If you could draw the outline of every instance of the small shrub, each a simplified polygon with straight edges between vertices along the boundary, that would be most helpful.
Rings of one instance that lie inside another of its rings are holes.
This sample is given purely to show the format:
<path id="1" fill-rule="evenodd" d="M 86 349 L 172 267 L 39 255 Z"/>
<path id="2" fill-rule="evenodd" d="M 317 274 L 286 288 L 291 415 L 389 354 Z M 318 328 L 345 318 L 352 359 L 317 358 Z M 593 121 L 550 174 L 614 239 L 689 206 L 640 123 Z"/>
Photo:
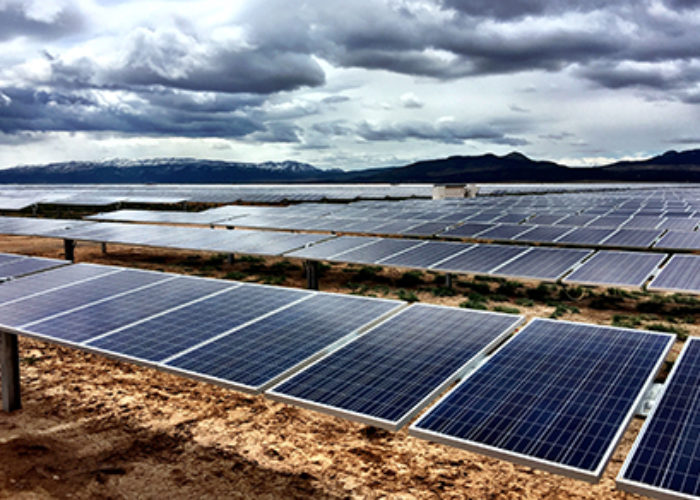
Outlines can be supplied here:
<path id="1" fill-rule="evenodd" d="M 485 310 L 487 309 L 486 305 L 482 302 L 472 301 L 473 300 L 469 300 L 460 303 L 459 306 L 463 308 L 475 309 L 480 310 Z"/>
<path id="2" fill-rule="evenodd" d="M 536 288 L 532 288 L 527 290 L 526 295 L 533 300 L 544 301 L 550 298 L 554 287 L 545 283 L 540 283 Z"/>
<path id="3" fill-rule="evenodd" d="M 398 298 L 405 301 L 410 302 L 415 302 L 419 301 L 419 298 L 413 292 L 405 290 L 406 289 L 399 289 L 397 293 Z"/>
<path id="4" fill-rule="evenodd" d="M 382 268 L 379 266 L 364 266 L 358 270 L 355 275 L 355 279 L 359 281 L 365 281 L 372 280 L 376 278 L 378 272 L 380 272 Z"/>
<path id="5" fill-rule="evenodd" d="M 402 276 L 396 281 L 397 286 L 404 287 L 409 287 L 416 286 L 420 285 L 424 283 L 423 277 L 423 273 L 419 271 L 414 270 L 403 273 Z"/>
<path id="6" fill-rule="evenodd" d="M 629 328 L 635 328 L 639 327 L 642 323 L 641 317 L 637 316 L 630 316 L 615 314 L 612 319 L 612 325 L 615 326 Z"/>
<path id="7" fill-rule="evenodd" d="M 677 335 L 678 340 L 683 341 L 687 340 L 688 336 L 688 332 L 686 329 L 679 327 L 670 325 L 666 325 L 661 323 L 656 323 L 645 326 L 647 330 L 662 332 L 673 333 Z"/>
<path id="8" fill-rule="evenodd" d="M 507 280 L 499 285 L 497 289 L 496 288 L 496 293 L 501 295 L 512 296 L 516 295 L 520 293 L 520 289 L 523 288 L 523 284 L 519 282 L 515 281 L 511 281 Z"/>
<path id="9" fill-rule="evenodd" d="M 518 298 L 520 299 L 516 299 L 515 303 L 518 305 L 525 307 L 530 307 L 534 306 L 534 301 L 530 299 L 526 298 Z"/>
<path id="10" fill-rule="evenodd" d="M 487 300 L 487 298 L 481 294 L 476 292 L 472 292 L 467 295 L 470 301 L 485 303 Z"/>
<path id="11" fill-rule="evenodd" d="M 550 315 L 549 317 L 555 319 L 560 317 L 568 313 L 578 313 L 580 312 L 578 308 L 573 306 L 569 306 L 565 304 L 557 304 L 554 311 Z"/>
<path id="12" fill-rule="evenodd" d="M 273 285 L 280 285 L 284 283 L 286 279 L 286 277 L 282 275 L 266 275 L 263 279 L 263 283 Z"/>
<path id="13" fill-rule="evenodd" d="M 203 264 L 214 267 L 218 267 L 222 265 L 227 259 L 227 254 L 226 254 L 221 253 L 210 256 Z"/>
<path id="14" fill-rule="evenodd" d="M 456 284 L 461 287 L 466 288 L 475 292 L 483 294 L 488 294 L 492 291 L 488 283 L 472 282 L 464 282 L 460 281 Z"/>
<path id="15" fill-rule="evenodd" d="M 263 257 L 247 255 L 242 255 L 237 259 L 241 262 L 252 263 L 256 263 L 258 264 L 264 262 L 264 258 Z"/>
<path id="16" fill-rule="evenodd" d="M 454 289 L 446 287 L 433 287 L 429 289 L 433 296 L 438 297 L 449 297 L 457 295 L 457 293 Z"/>
<path id="17" fill-rule="evenodd" d="M 502 302 L 506 302 L 510 299 L 508 297 L 502 294 L 495 293 L 495 294 L 490 295 L 489 298 L 491 301 Z"/>
<path id="18" fill-rule="evenodd" d="M 492 308 L 493 311 L 511 314 L 518 314 L 521 312 L 518 308 L 506 306 L 497 305 Z"/>
<path id="19" fill-rule="evenodd" d="M 248 276 L 244 273 L 237 271 L 231 271 L 224 275 L 224 279 L 236 280 L 240 280 Z"/>
<path id="20" fill-rule="evenodd" d="M 270 266 L 271 271 L 279 274 L 283 274 L 288 271 L 300 271 L 302 268 L 298 265 L 291 262 L 287 260 L 283 260 L 275 263 Z"/>

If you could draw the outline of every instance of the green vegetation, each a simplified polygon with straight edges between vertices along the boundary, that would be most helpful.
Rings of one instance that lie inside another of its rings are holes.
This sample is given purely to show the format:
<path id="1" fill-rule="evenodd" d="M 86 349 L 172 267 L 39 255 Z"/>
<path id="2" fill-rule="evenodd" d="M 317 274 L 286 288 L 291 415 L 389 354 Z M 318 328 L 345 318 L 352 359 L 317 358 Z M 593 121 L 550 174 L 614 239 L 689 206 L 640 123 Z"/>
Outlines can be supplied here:
<path id="1" fill-rule="evenodd" d="M 457 293 L 454 289 L 445 287 L 434 287 L 427 289 L 431 292 L 433 296 L 438 297 L 448 297 L 457 295 Z"/>
<path id="2" fill-rule="evenodd" d="M 518 314 L 521 312 L 518 308 L 506 306 L 498 305 L 492 308 L 493 311 L 498 312 L 513 314 Z"/>
<path id="3" fill-rule="evenodd" d="M 396 285 L 402 287 L 411 287 L 420 285 L 424 283 L 423 277 L 423 273 L 419 271 L 414 270 L 403 273 L 401 277 L 396 281 Z"/>
<path id="4" fill-rule="evenodd" d="M 676 334 L 678 340 L 683 341 L 687 340 L 688 336 L 688 331 L 683 328 L 671 325 L 667 325 L 662 323 L 655 323 L 646 326 L 647 331 L 648 330 L 661 332 L 672 333 Z"/>
<path id="5" fill-rule="evenodd" d="M 530 299 L 526 298 L 520 298 L 515 300 L 515 304 L 525 307 L 530 307 L 534 306 L 534 301 Z"/>
<path id="6" fill-rule="evenodd" d="M 409 302 L 415 302 L 419 301 L 419 298 L 413 292 L 405 290 L 406 289 L 400 289 L 397 291 L 397 295 L 400 300 L 403 300 Z"/>
<path id="7" fill-rule="evenodd" d="M 355 274 L 354 279 L 359 282 L 372 280 L 376 278 L 378 273 L 383 269 L 379 266 L 362 266 Z"/>
<path id="8" fill-rule="evenodd" d="M 615 326 L 629 328 L 636 328 L 642 325 L 643 319 L 641 316 L 629 316 L 625 315 L 615 314 L 612 319 L 612 325 Z"/>
<path id="9" fill-rule="evenodd" d="M 463 308 L 475 309 L 480 310 L 487 310 L 487 306 L 484 304 L 486 303 L 470 300 L 459 303 L 461 304 L 458 305 Z"/>
<path id="10" fill-rule="evenodd" d="M 248 276 L 244 273 L 239 271 L 232 271 L 230 272 L 229 272 L 224 275 L 224 279 L 236 280 L 240 280 Z"/>
<path id="11" fill-rule="evenodd" d="M 551 313 L 549 317 L 555 319 L 560 317 L 568 313 L 578 313 L 581 311 L 577 307 L 559 303 L 555 305 L 555 310 Z"/>

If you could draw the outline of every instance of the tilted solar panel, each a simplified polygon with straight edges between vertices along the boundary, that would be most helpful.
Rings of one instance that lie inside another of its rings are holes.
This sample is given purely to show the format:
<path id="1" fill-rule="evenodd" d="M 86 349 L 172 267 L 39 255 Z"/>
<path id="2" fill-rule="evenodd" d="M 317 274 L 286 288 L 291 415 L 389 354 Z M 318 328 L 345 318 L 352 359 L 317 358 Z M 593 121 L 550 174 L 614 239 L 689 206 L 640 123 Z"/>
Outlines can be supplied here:
<path id="1" fill-rule="evenodd" d="M 465 370 L 467 366 L 512 331 L 524 318 L 517 316 L 419 304 L 407 308 L 268 391 L 269 395 L 274 399 L 330 413 L 391 430 L 399 429 Z"/>
<path id="2" fill-rule="evenodd" d="M 83 280 L 90 279 L 105 274 L 117 272 L 119 268 L 97 265 L 80 263 L 48 270 L 40 274 L 24 277 L 22 279 L 5 282 L 0 285 L 0 304 L 6 303 L 12 301 L 38 293 L 42 293 L 52 289 L 69 285 Z"/>
<path id="3" fill-rule="evenodd" d="M 381 239 L 381 240 L 359 248 L 353 249 L 334 255 L 331 260 L 344 262 L 361 263 L 374 263 L 405 250 L 424 243 L 419 240 L 397 239 Z"/>
<path id="4" fill-rule="evenodd" d="M 65 265 L 69 263 L 69 261 L 54 259 L 31 257 L 23 257 L 20 259 L 0 264 L 0 279 L 4 279 L 24 276 L 25 275 Z"/>
<path id="5" fill-rule="evenodd" d="M 700 256 L 696 255 L 685 255 L 675 254 L 671 258 L 663 267 L 656 277 L 652 281 L 649 285 L 649 290 L 662 290 L 692 293 L 700 293 Z"/>
<path id="6" fill-rule="evenodd" d="M 597 481 L 644 393 L 651 383 L 673 343 L 675 336 L 642 331 L 541 319 L 535 319 L 474 372 L 452 390 L 410 428 L 410 433 L 416 436 L 590 481 Z"/>
<path id="7" fill-rule="evenodd" d="M 94 338 L 156 314 L 160 314 L 170 309 L 238 285 L 232 282 L 199 278 L 175 277 L 175 278 L 158 282 L 152 286 L 96 303 L 78 310 L 25 325 L 21 328 L 26 332 L 56 340 L 78 343 Z"/>
<path id="8" fill-rule="evenodd" d="M 437 270 L 460 272 L 483 273 L 488 273 L 494 269 L 528 250 L 529 247 L 497 245 L 475 245 L 466 251 L 439 263 L 432 267 Z"/>
<path id="9" fill-rule="evenodd" d="M 532 278 L 544 280 L 555 280 L 559 278 L 567 271 L 593 252 L 591 250 L 558 248 L 532 247 L 531 249 L 507 263 L 492 270 L 490 274 L 526 278 Z"/>
<path id="10" fill-rule="evenodd" d="M 50 290 L 41 294 L 37 294 L 7 303 L 0 306 L 0 325 L 8 327 L 20 327 L 25 324 L 79 307 L 100 300 L 144 286 L 149 286 L 165 279 L 172 279 L 169 275 L 160 273 L 131 270 L 120 270 L 114 273 L 102 275 L 90 280 L 76 283 L 59 289 Z"/>
<path id="11" fill-rule="evenodd" d="M 601 245 L 608 247 L 640 248 L 641 249 L 649 248 L 656 239 L 662 234 L 663 230 L 629 229 L 620 229 L 604 240 Z"/>
<path id="12" fill-rule="evenodd" d="M 638 252 L 612 251 L 599 251 L 582 265 L 563 280 L 567 283 L 575 283 L 599 285 L 642 286 L 666 257 L 666 254 L 661 254 Z"/>
<path id="13" fill-rule="evenodd" d="M 338 343 L 347 340 L 359 329 L 379 319 L 402 304 L 398 301 L 329 294 L 317 294 L 287 308 L 178 355 L 164 362 L 168 368 L 227 385 L 246 392 L 260 392 L 300 367 L 326 352 Z"/>
<path id="14" fill-rule="evenodd" d="M 381 260 L 377 262 L 378 264 L 404 267 L 408 267 L 424 269 L 429 267 L 434 264 L 464 251 L 471 247 L 471 244 L 452 242 L 428 241 L 421 245 L 416 246 L 400 253 Z"/>
<path id="15" fill-rule="evenodd" d="M 654 248 L 677 250 L 700 250 L 700 232 L 696 231 L 670 231 L 661 237 L 659 241 L 654 244 Z"/>
<path id="16" fill-rule="evenodd" d="M 285 254 L 289 257 L 323 260 L 346 251 L 375 242 L 379 241 L 379 238 L 375 238 L 355 236 L 342 236 L 317 243 L 303 249 Z"/>
<path id="17" fill-rule="evenodd" d="M 700 497 L 700 339 L 692 338 L 687 341 L 668 378 L 661 395 L 639 434 L 617 478 L 617 484 L 624 490 L 635 493 L 652 496 L 681 498 Z"/>
<path id="18" fill-rule="evenodd" d="M 187 349 L 204 342 L 255 319 L 300 300 L 307 299 L 312 296 L 311 292 L 290 289 L 244 284 L 205 299 L 165 313 L 99 338 L 93 341 L 88 341 L 87 345 L 101 350 L 152 363 L 159 362 Z"/>

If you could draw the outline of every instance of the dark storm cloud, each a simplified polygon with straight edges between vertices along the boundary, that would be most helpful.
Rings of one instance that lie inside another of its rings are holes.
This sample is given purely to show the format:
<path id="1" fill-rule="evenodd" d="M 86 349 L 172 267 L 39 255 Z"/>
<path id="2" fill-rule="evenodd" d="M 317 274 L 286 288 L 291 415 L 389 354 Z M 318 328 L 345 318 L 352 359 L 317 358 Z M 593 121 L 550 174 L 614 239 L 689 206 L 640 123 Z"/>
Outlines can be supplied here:
<path id="1" fill-rule="evenodd" d="M 23 88 L 2 88 L 3 103 L 0 107 L 0 132 L 14 134 L 26 131 L 46 132 L 51 131 L 111 131 L 134 134 L 149 134 L 194 137 L 240 137 L 262 129 L 262 125 L 253 121 L 245 116 L 232 113 L 217 115 L 207 112 L 194 112 L 169 108 L 150 107 L 141 105 L 135 108 L 122 104 L 118 106 L 105 105 L 88 93 L 81 94 L 39 91 Z"/>
<path id="2" fill-rule="evenodd" d="M 510 136 L 490 126 L 473 126 L 452 122 L 433 124 L 425 122 L 409 122 L 378 125 L 363 122 L 357 128 L 357 134 L 362 138 L 369 141 L 403 141 L 411 139 L 429 140 L 451 144 L 460 144 L 466 141 L 476 140 L 484 142 L 517 146 L 528 144 L 526 140 Z"/>
<path id="3" fill-rule="evenodd" d="M 261 142 L 296 143 L 300 142 L 300 138 L 301 128 L 289 123 L 281 122 L 273 122 L 265 125 L 265 130 L 257 132 L 251 135 L 251 139 Z"/>
<path id="4" fill-rule="evenodd" d="M 75 33 L 82 29 L 85 22 L 83 16 L 77 9 L 70 7 L 62 9 L 50 20 L 36 19 L 27 12 L 27 5 L 19 1 L 10 1 L 0 5 L 0 41 L 8 40 L 16 37 L 23 36 L 41 39 L 52 39 Z"/>

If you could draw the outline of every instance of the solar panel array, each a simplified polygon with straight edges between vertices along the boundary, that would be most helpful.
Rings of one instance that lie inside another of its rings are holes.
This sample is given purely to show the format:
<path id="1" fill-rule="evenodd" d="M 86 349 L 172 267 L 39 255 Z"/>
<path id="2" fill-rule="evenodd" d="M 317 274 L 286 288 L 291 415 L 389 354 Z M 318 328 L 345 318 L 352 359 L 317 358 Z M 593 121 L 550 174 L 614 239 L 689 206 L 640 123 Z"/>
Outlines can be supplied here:
<path id="1" fill-rule="evenodd" d="M 687 341 L 669 376 L 659 399 L 640 432 L 617 478 L 617 483 L 622 489 L 639 494 L 669 498 L 688 498 L 700 496 L 700 339 L 696 338 Z"/>
<path id="2" fill-rule="evenodd" d="M 464 378 L 409 429 L 414 435 L 588 480 L 598 479 L 615 446 L 674 341 L 673 335 L 536 318 L 501 347 L 497 346 L 524 320 L 521 316 L 420 304 L 408 306 L 398 301 L 317 292 L 87 264 L 63 266 L 0 285 L 0 329 L 65 344 L 254 393 L 265 392 L 272 398 L 389 429 L 399 429 L 457 379 Z M 627 468 L 633 491 L 644 493 L 647 486 L 689 494 L 698 494 L 697 418 L 700 342 L 690 340 L 672 373 L 661 400 L 638 439 Z M 0 253 L 0 267 L 15 257 Z"/>
<path id="3" fill-rule="evenodd" d="M 573 283 L 616 286 L 640 286 L 644 284 L 652 273 L 654 273 L 667 256 L 663 254 L 658 254 L 639 252 L 607 251 L 599 251 L 564 279 L 564 283 Z"/>
<path id="4" fill-rule="evenodd" d="M 33 257 L 28 257 L 19 255 L 7 254 L 0 254 L 0 280 L 5 280 L 19 277 L 68 264 L 68 261 L 56 259 Z"/>
<path id="5" fill-rule="evenodd" d="M 686 292 L 700 293 L 700 256 L 696 255 L 684 255 L 676 254 L 664 265 L 658 274 L 649 285 L 649 290 Z"/>
<path id="6" fill-rule="evenodd" d="M 446 395 L 410 428 L 410 433 L 416 436 L 591 481 L 598 479 L 641 398 L 664 360 L 674 340 L 672 335 L 540 319 L 535 319 L 480 367 Z"/>

